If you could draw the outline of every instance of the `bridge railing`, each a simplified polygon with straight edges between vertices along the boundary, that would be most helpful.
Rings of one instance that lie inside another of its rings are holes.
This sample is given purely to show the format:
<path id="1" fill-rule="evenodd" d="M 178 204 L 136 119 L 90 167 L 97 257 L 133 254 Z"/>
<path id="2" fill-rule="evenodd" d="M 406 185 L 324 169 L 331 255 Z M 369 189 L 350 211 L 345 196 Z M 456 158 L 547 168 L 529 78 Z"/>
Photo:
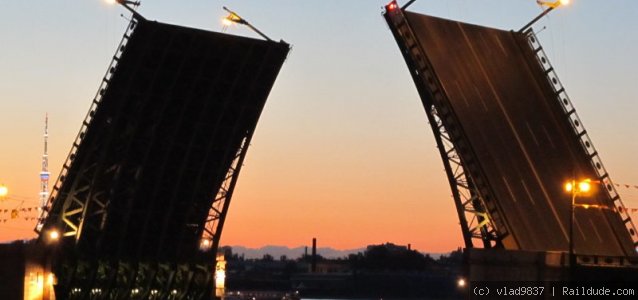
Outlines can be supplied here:
<path id="1" fill-rule="evenodd" d="M 542 47 L 533 31 L 530 29 L 525 32 L 528 42 L 532 49 L 536 54 L 537 61 L 543 69 L 548 80 L 555 92 L 556 98 L 570 122 L 572 128 L 579 139 L 581 145 L 588 155 L 591 163 L 606 193 L 614 203 L 614 211 L 619 214 L 623 223 L 628 231 L 638 252 L 638 237 L 635 226 L 614 185 L 610 177 L 601 160 L 599 155 L 587 133 L 572 103 L 555 71 Z"/>
<path id="2" fill-rule="evenodd" d="M 135 29 L 138 22 L 135 18 L 132 18 L 128 25 L 125 33 L 121 40 L 115 53 L 101 82 L 98 90 L 92 102 L 85 118 L 64 163 L 61 171 L 51 191 L 50 196 L 44 207 L 41 208 L 41 214 L 35 229 L 36 233 L 40 233 L 48 216 L 54 202 L 60 191 L 61 186 L 68 174 L 71 166 L 76 156 L 79 147 L 93 119 L 98 106 L 101 102 L 110 81 L 117 67 L 117 65 Z"/>

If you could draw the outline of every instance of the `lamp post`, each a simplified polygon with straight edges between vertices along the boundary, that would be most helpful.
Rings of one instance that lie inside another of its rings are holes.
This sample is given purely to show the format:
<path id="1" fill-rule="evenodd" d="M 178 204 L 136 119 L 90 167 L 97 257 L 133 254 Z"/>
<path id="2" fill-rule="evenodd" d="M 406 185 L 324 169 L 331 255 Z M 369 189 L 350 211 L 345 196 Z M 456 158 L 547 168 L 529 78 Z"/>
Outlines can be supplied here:
<path id="1" fill-rule="evenodd" d="M 570 214 L 569 225 L 569 264 L 571 269 L 574 266 L 576 262 L 574 254 L 574 242 L 573 231 L 575 214 L 576 198 L 577 195 L 587 193 L 591 190 L 591 179 L 586 179 L 579 181 L 573 179 L 565 184 L 565 191 L 570 192 L 571 194 Z"/>
<path id="2" fill-rule="evenodd" d="M 546 9 L 539 15 L 531 21 L 518 31 L 520 33 L 524 32 L 526 30 L 543 17 L 556 8 L 560 6 L 565 6 L 569 4 L 571 0 L 557 0 L 553 2 L 547 1 L 537 0 L 537 3 L 542 6 L 547 6 L 547 9 Z"/>
<path id="3" fill-rule="evenodd" d="M 134 15 L 134 17 L 144 20 L 145 19 L 130 6 L 131 5 L 137 7 L 141 5 L 141 1 L 121 0 L 107 0 L 105 1 L 111 4 L 120 4 L 123 6 Z"/>
<path id="4" fill-rule="evenodd" d="M 226 25 L 227 26 L 233 23 L 244 25 L 248 27 L 256 33 L 268 41 L 272 41 L 271 39 L 262 32 L 255 27 L 246 20 L 241 17 L 236 13 L 224 6 L 223 9 L 229 13 L 227 17 L 222 20 L 225 26 Z"/>

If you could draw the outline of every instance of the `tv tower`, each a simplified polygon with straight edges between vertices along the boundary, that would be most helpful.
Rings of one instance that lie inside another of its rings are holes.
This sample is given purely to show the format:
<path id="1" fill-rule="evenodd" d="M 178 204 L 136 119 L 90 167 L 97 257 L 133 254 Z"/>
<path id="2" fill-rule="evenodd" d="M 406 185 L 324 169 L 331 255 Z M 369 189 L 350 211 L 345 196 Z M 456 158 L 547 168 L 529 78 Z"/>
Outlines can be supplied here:
<path id="1" fill-rule="evenodd" d="M 42 158 L 42 169 L 40 173 L 40 180 L 41 184 L 40 185 L 41 189 L 39 194 L 40 196 L 40 209 L 44 210 L 48 199 L 49 193 L 48 185 L 50 174 L 48 170 L 48 112 L 45 117 L 44 142 L 44 152 Z"/>

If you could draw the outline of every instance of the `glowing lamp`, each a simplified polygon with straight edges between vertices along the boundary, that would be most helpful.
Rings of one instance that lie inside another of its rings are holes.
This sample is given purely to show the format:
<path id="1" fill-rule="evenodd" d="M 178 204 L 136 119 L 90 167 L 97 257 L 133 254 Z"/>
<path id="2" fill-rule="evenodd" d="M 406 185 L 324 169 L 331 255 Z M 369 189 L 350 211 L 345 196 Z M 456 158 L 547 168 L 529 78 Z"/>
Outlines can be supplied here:
<path id="1" fill-rule="evenodd" d="M 585 204 L 576 204 L 576 197 L 580 194 L 586 195 L 587 193 L 591 191 L 591 179 L 586 179 L 578 181 L 573 179 L 565 184 L 565 190 L 571 194 L 570 216 L 569 221 L 569 250 L 569 265 L 570 267 L 576 264 L 576 259 L 574 255 L 574 244 L 573 231 L 575 215 L 574 216 L 574 211 L 575 206 L 579 206 L 588 209 L 589 207 L 602 208 L 602 206 Z M 594 182 L 599 183 L 599 180 Z"/>
<path id="2" fill-rule="evenodd" d="M 234 12 L 229 10 L 228 10 L 224 7 L 229 13 L 230 14 L 223 19 L 222 20 L 223 25 L 228 26 L 232 25 L 233 23 L 242 24 L 247 24 L 247 22 Z"/>
<path id="3" fill-rule="evenodd" d="M 564 6 L 569 5 L 571 1 L 569 0 L 558 0 L 551 2 L 552 1 L 547 1 L 537 0 L 537 2 L 539 5 L 543 5 L 553 9 L 558 7 L 560 6 Z"/>
<path id="4" fill-rule="evenodd" d="M 248 27 L 256 33 L 268 41 L 272 41 L 271 39 L 252 25 L 246 20 L 241 17 L 236 13 L 224 6 L 223 9 L 229 13 L 229 15 L 223 20 L 222 21 L 225 26 L 227 26 L 233 23 L 244 25 Z"/>
<path id="5" fill-rule="evenodd" d="M 215 273 L 214 278 L 215 276 L 215 287 L 218 289 L 223 289 L 225 286 L 225 276 L 226 278 L 225 271 L 223 270 L 216 270 Z"/>
<path id="6" fill-rule="evenodd" d="M 525 31 L 529 28 L 535 23 L 550 12 L 551 11 L 561 6 L 565 6 L 569 4 L 571 0 L 562 0 L 550 1 L 536 0 L 537 4 L 541 6 L 547 6 L 547 9 L 546 9 L 539 15 L 519 30 L 519 34 Z"/>
<path id="7" fill-rule="evenodd" d="M 590 192 L 592 188 L 591 183 L 592 185 L 592 181 L 589 179 L 585 179 L 577 182 L 575 181 L 570 181 L 566 183 L 565 182 L 564 188 L 566 192 L 581 193 L 586 193 Z"/>
<path id="8" fill-rule="evenodd" d="M 216 290 L 222 290 L 225 288 L 226 270 L 226 264 L 225 257 L 223 253 L 217 253 L 215 271 L 214 275 L 215 285 Z"/>
<path id="9" fill-rule="evenodd" d="M 199 248 L 204 251 L 207 250 L 209 250 L 212 246 L 212 240 L 205 238 L 203 238 L 200 242 Z"/>
<path id="10" fill-rule="evenodd" d="M 104 0 L 109 4 L 121 4 L 125 6 L 131 4 L 129 5 L 139 6 L 140 4 L 140 2 L 139 1 L 123 0 Z"/>
<path id="11" fill-rule="evenodd" d="M 572 182 L 569 182 L 565 184 L 565 191 L 567 192 L 571 192 L 573 190 L 573 186 Z"/>
<path id="12" fill-rule="evenodd" d="M 459 278 L 457 282 L 458 287 L 462 287 L 461 288 L 466 286 L 466 284 L 467 284 L 465 279 L 463 278 Z"/>
<path id="13" fill-rule="evenodd" d="M 4 197 L 8 195 L 8 188 L 4 185 L 0 185 L 0 197 Z"/>
<path id="14" fill-rule="evenodd" d="M 585 193 L 590 191 L 591 189 L 591 181 L 588 179 L 585 180 L 578 183 L 578 188 L 580 192 L 584 192 Z"/>
<path id="15" fill-rule="evenodd" d="M 55 241 L 59 240 L 60 236 L 60 234 L 57 230 L 53 229 L 48 232 L 48 236 L 51 241 Z"/>

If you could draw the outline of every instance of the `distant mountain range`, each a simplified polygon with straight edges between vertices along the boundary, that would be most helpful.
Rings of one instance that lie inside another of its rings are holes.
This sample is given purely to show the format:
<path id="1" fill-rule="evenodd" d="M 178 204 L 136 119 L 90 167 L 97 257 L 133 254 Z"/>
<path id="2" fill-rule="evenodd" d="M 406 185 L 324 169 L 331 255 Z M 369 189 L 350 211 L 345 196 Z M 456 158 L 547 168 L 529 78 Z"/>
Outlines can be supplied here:
<path id="1" fill-rule="evenodd" d="M 300 257 L 304 254 L 305 246 L 302 246 L 291 248 L 284 246 L 277 246 L 269 245 L 258 248 L 248 248 L 243 246 L 235 245 L 231 247 L 234 254 L 241 256 L 242 254 L 247 259 L 262 258 L 266 253 L 272 256 L 277 260 L 284 255 L 289 259 L 295 259 Z M 332 259 L 337 258 L 342 258 L 346 257 L 350 254 L 355 254 L 359 252 L 364 252 L 366 248 L 349 249 L 345 250 L 340 250 L 328 247 L 317 248 L 317 253 L 323 257 Z M 442 255 L 445 255 L 449 253 L 425 253 L 436 259 Z M 308 247 L 308 254 L 310 255 L 312 251 L 312 247 Z"/>

